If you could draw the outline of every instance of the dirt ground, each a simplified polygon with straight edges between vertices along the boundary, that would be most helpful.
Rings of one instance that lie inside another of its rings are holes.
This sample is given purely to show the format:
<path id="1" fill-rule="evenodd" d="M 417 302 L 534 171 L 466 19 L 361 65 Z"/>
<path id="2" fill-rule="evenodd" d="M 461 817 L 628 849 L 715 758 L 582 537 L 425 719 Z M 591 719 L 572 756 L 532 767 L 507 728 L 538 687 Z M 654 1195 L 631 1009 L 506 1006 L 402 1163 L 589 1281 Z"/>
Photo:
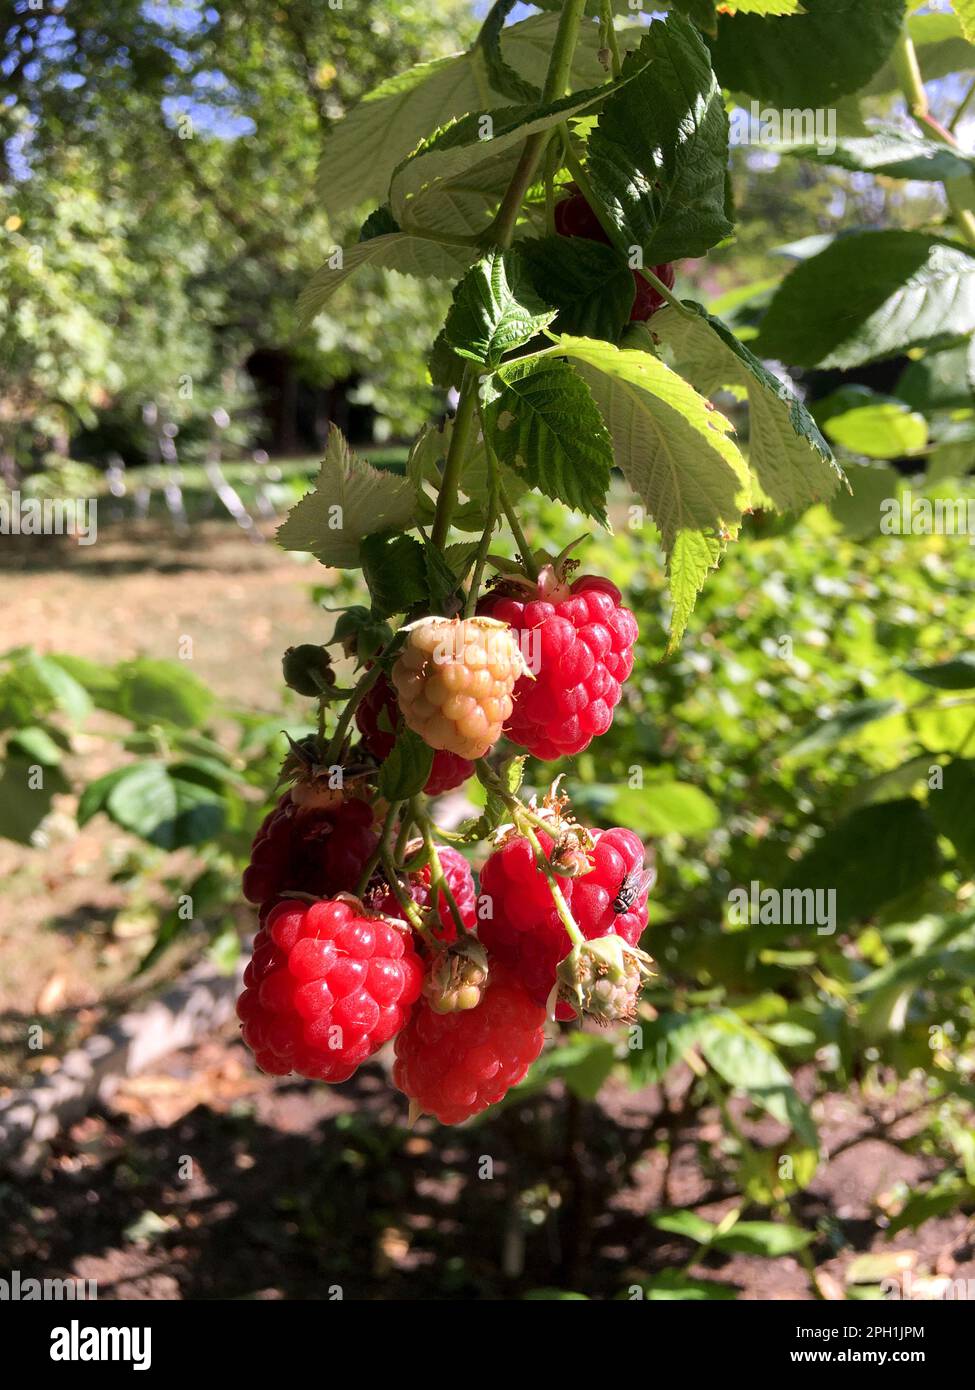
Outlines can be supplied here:
<path id="1" fill-rule="evenodd" d="M 901 1109 L 871 1107 L 857 1094 L 827 1096 L 818 1114 L 829 1160 L 794 1206 L 794 1219 L 818 1233 L 808 1259 L 709 1256 L 699 1264 L 689 1241 L 655 1230 L 649 1216 L 665 1207 L 689 1206 L 715 1220 L 733 1205 L 723 1178 L 717 1115 L 685 1108 L 688 1076 L 636 1095 L 613 1083 L 595 1104 L 575 1102 L 558 1085 L 479 1126 L 449 1132 L 421 1119 L 414 1130 L 376 1063 L 339 1090 L 259 1077 L 230 1029 L 126 1082 L 109 1103 L 60 1138 L 39 1170 L 0 1175 L 0 1260 L 23 1273 L 97 1279 L 101 1298 L 248 1298 L 371 1298 L 497 1299 L 555 1287 L 612 1299 L 659 1271 L 680 1268 L 727 1285 L 736 1298 L 771 1299 L 840 1296 L 857 1254 L 881 1249 L 890 1193 L 933 1176 L 931 1161 L 890 1144 Z M 23 643 L 108 661 L 139 655 L 174 657 L 180 637 L 192 636 L 195 670 L 220 693 L 256 708 L 273 708 L 282 649 L 291 642 L 321 640 L 329 622 L 310 603 L 307 588 L 323 574 L 225 524 L 204 524 L 182 539 L 165 526 L 129 525 L 121 532 L 103 531 L 97 547 L 4 551 L 0 651 Z M 38 1013 L 67 1038 L 125 996 L 125 980 L 139 941 L 137 920 L 120 932 L 116 915 L 130 890 L 117 871 L 127 851 L 123 838 L 96 822 L 78 834 L 65 807 L 45 846 L 31 851 L 0 843 L 0 1039 Z M 975 1279 L 972 1221 L 959 1213 L 896 1237 L 902 1267 L 918 1274 Z"/>
<path id="2" fill-rule="evenodd" d="M 733 1206 L 713 1155 L 720 1132 L 716 1112 L 683 1108 L 689 1077 L 635 1094 L 615 1082 L 605 1087 L 598 1104 L 575 1102 L 556 1084 L 545 1095 L 507 1108 L 491 1122 L 451 1132 L 422 1119 L 409 1131 L 405 1111 L 376 1063 L 338 1090 L 256 1076 L 240 1043 L 227 1034 L 166 1059 L 154 1072 L 126 1082 L 108 1107 L 75 1125 L 39 1172 L 0 1184 L 0 1228 L 6 1229 L 10 1265 L 27 1274 L 95 1279 L 101 1299 L 301 1298 L 481 1300 L 516 1298 L 545 1289 L 569 1289 L 596 1299 L 629 1297 L 632 1287 L 664 1270 L 680 1269 L 727 1286 L 731 1297 L 762 1300 L 840 1298 L 858 1255 L 882 1251 L 885 1273 L 911 1271 L 915 1277 L 975 1279 L 975 1227 L 959 1213 L 883 1240 L 884 1207 L 899 1182 L 910 1187 L 932 1174 L 930 1161 L 901 1152 L 884 1136 L 911 1132 L 897 1105 L 871 1111 L 857 1094 L 826 1096 L 819 1118 L 829 1160 L 793 1208 L 793 1219 L 818 1233 L 809 1251 L 812 1274 L 797 1258 L 711 1255 L 697 1261 L 691 1242 L 653 1229 L 649 1216 L 666 1207 L 687 1206 L 716 1221 Z"/>

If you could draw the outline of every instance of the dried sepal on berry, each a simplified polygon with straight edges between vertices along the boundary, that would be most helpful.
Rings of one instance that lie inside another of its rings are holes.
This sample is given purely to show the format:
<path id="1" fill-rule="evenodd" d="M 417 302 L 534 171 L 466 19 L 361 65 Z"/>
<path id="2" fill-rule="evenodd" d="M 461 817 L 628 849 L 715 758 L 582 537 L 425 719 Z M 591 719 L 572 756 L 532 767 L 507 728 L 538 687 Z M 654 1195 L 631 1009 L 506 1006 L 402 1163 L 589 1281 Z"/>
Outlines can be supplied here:
<path id="1" fill-rule="evenodd" d="M 601 1024 L 634 1020 L 636 1008 L 643 986 L 654 974 L 652 958 L 637 947 L 631 946 L 614 934 L 585 941 L 574 947 L 560 963 L 557 972 L 558 999 L 575 1010 L 580 1019 L 590 1018 Z"/>
<path id="2" fill-rule="evenodd" d="M 441 1014 L 460 1012 L 478 1007 L 488 981 L 489 969 L 487 954 L 483 946 L 471 937 L 465 937 L 438 954 L 431 963 L 424 981 L 423 994 L 435 1012 Z"/>

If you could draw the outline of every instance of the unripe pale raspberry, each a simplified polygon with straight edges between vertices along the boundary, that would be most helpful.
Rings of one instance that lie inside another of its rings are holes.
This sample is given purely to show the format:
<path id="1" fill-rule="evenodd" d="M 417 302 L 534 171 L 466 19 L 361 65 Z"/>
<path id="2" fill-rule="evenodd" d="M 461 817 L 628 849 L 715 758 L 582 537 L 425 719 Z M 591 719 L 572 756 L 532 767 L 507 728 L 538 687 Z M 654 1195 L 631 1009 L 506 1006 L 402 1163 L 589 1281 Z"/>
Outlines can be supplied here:
<path id="1" fill-rule="evenodd" d="M 424 998 L 420 1000 L 396 1042 L 395 1083 L 422 1112 L 433 1114 L 442 1124 L 458 1124 L 501 1100 L 510 1088 L 522 1080 L 544 1045 L 545 1008 L 534 1003 L 522 985 L 498 963 L 490 960 L 488 984 L 476 1009 L 438 1015 Z"/>
<path id="2" fill-rule="evenodd" d="M 484 618 L 456 619 L 434 617 L 421 620 L 410 628 L 406 644 L 391 673 L 405 723 L 432 748 L 446 750 L 472 761 L 485 755 L 500 736 L 503 724 L 512 713 L 512 689 L 525 670 L 514 633 L 503 623 Z"/>
<path id="3" fill-rule="evenodd" d="M 383 675 L 363 698 L 356 711 L 356 722 L 368 750 L 379 762 L 387 758 L 395 743 L 395 730 L 399 720 L 399 710 L 395 692 Z M 427 796 L 439 796 L 463 784 L 474 772 L 472 762 L 452 752 L 438 749 L 434 755 L 431 771 L 423 790 Z"/>
<path id="4" fill-rule="evenodd" d="M 536 865 L 530 842 L 522 836 L 512 835 L 487 860 L 481 872 L 481 910 L 477 933 L 493 958 L 503 963 L 518 977 L 538 1004 L 545 1004 L 555 983 L 558 964 L 569 954 L 572 944 L 556 909 L 545 876 Z M 588 939 L 615 934 L 630 946 L 636 946 L 648 921 L 647 896 L 653 875 L 644 870 L 644 847 L 634 832 L 621 828 L 590 832 L 595 845 L 589 854 L 591 868 L 586 874 L 560 879 L 560 888 L 582 933 Z M 537 835 L 544 852 L 551 858 L 556 841 L 541 829 Z M 564 1021 L 573 1017 L 573 1008 L 563 1000 L 557 1005 L 556 1016 Z"/>
<path id="5" fill-rule="evenodd" d="M 640 633 L 633 613 L 622 605 L 620 591 L 605 578 L 584 575 L 570 585 L 558 579 L 547 565 L 532 592 L 502 584 L 479 600 L 478 611 L 507 623 L 517 631 L 519 644 L 535 679 L 519 679 L 514 691 L 513 711 L 504 729 L 508 737 L 539 759 L 550 760 L 579 753 L 611 726 L 623 683 L 633 668 L 633 647 Z"/>
<path id="6" fill-rule="evenodd" d="M 347 1080 L 358 1066 L 401 1030 L 422 988 L 423 970 L 407 930 L 365 911 L 355 899 L 339 899 L 307 903 L 294 900 L 278 903 L 255 938 L 252 957 L 244 973 L 245 989 L 236 1003 L 244 1040 L 263 1072 L 283 1076 L 293 1071 L 310 1078 L 336 1083 Z"/>

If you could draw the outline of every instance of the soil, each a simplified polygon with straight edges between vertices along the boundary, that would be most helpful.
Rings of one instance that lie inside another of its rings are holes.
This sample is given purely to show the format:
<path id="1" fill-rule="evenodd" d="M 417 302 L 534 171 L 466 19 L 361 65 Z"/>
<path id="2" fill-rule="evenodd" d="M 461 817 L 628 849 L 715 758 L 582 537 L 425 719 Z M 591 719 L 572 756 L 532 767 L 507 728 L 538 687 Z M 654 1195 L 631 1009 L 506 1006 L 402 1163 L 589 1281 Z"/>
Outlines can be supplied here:
<path id="1" fill-rule="evenodd" d="M 825 1096 L 819 1117 L 830 1158 L 794 1206 L 794 1220 L 818 1234 L 809 1251 L 815 1282 L 797 1258 L 713 1254 L 696 1263 L 691 1242 L 655 1229 L 650 1219 L 663 1208 L 687 1206 L 716 1221 L 735 1205 L 713 1151 L 719 1130 L 714 1110 L 683 1110 L 689 1075 L 636 1094 L 611 1081 L 596 1104 L 576 1102 L 556 1083 L 543 1095 L 507 1107 L 487 1122 L 449 1131 L 424 1118 L 408 1130 L 403 1099 L 390 1089 L 381 1063 L 366 1067 L 339 1089 L 257 1076 L 242 1045 L 228 1033 L 170 1057 L 153 1072 L 125 1082 L 108 1106 L 73 1126 L 40 1170 L 0 1185 L 0 1228 L 6 1230 L 4 1263 L 27 1275 L 96 1279 L 100 1299 L 286 1298 L 395 1300 L 519 1298 L 539 1290 L 572 1290 L 594 1299 L 623 1298 L 659 1272 L 687 1266 L 692 1275 L 722 1284 L 738 1299 L 841 1297 L 854 1258 L 867 1251 L 898 1253 L 902 1271 L 975 1280 L 975 1228 L 960 1212 L 885 1241 L 883 1208 L 894 1185 L 932 1177 L 931 1161 L 902 1152 L 876 1131 L 893 1132 L 906 1102 L 872 1114 L 859 1094 Z"/>

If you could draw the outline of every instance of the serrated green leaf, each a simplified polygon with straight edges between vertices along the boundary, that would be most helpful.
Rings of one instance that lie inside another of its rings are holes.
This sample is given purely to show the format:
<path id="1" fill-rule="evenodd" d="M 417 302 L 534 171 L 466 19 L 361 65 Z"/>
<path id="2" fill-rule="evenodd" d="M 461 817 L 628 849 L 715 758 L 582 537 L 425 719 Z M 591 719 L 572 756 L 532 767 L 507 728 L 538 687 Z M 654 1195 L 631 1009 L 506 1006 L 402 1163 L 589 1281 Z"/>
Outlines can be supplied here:
<path id="1" fill-rule="evenodd" d="M 433 278 L 452 281 L 464 272 L 475 255 L 475 249 L 448 245 L 402 231 L 375 236 L 346 248 L 337 248 L 302 290 L 298 300 L 299 321 L 306 326 L 324 308 L 332 296 L 350 276 L 363 266 L 370 265 L 421 278 Z"/>
<path id="2" fill-rule="evenodd" d="M 975 44 L 975 0 L 953 0 L 953 6 L 961 26 L 962 32 L 967 41 Z"/>
<path id="3" fill-rule="evenodd" d="M 493 88 L 510 100 L 521 102 L 530 102 L 540 100 L 542 91 L 536 84 L 525 79 L 507 60 L 503 53 L 501 40 L 505 22 L 518 0 L 496 0 L 485 19 L 478 37 L 478 44 L 484 59 L 488 78 Z"/>
<path id="4" fill-rule="evenodd" d="M 380 794 L 389 802 L 405 800 L 420 793 L 429 778 L 433 760 L 433 751 L 419 735 L 404 725 L 397 736 L 395 744 L 380 768 L 379 783 Z"/>
<path id="5" fill-rule="evenodd" d="M 730 436 L 731 424 L 685 381 L 652 354 L 563 335 L 559 348 L 578 366 L 609 429 L 616 462 L 658 526 L 669 558 L 674 611 L 670 646 L 675 647 L 706 574 L 718 560 L 724 542 L 735 535 L 751 489 L 747 465 Z"/>
<path id="6" fill-rule="evenodd" d="M 702 394 L 710 397 L 719 388 L 739 385 L 746 389 L 749 405 L 749 467 L 756 477 L 763 495 L 779 510 L 800 510 L 832 495 L 843 476 L 822 433 L 804 406 L 721 321 L 697 306 L 698 316 L 691 318 L 666 305 L 653 318 L 653 331 L 665 349 L 672 351 L 675 368 Z"/>
<path id="7" fill-rule="evenodd" d="M 834 150 L 815 144 L 791 144 L 777 146 L 779 152 L 823 164 L 834 165 L 853 171 L 861 171 L 898 179 L 942 182 L 948 179 L 971 176 L 975 169 L 975 157 L 962 151 L 894 126 L 884 126 L 865 136 L 838 139 Z"/>
<path id="8" fill-rule="evenodd" d="M 605 502 L 613 459 L 607 428 L 586 384 L 564 361 L 550 357 L 508 364 L 497 373 L 502 392 L 485 414 L 497 458 L 531 486 L 539 488 L 543 493 L 605 523 Z"/>
<path id="9" fill-rule="evenodd" d="M 518 163 L 526 138 L 549 130 L 571 118 L 595 109 L 635 77 L 638 68 L 631 65 L 630 72 L 613 83 L 608 83 L 549 102 L 509 106 L 485 114 L 478 108 L 438 131 L 395 170 L 390 186 L 390 207 L 399 224 L 413 233 L 448 234 L 483 232 Z"/>
<path id="10" fill-rule="evenodd" d="M 627 246 L 640 246 L 647 265 L 703 254 L 732 230 L 725 209 L 729 122 L 705 45 L 694 26 L 680 16 L 670 15 L 665 23 L 653 22 L 636 53 L 626 58 L 622 75 L 633 79 L 607 100 L 586 146 L 588 173 L 595 192 Z"/>
<path id="11" fill-rule="evenodd" d="M 358 242 L 364 242 L 380 236 L 396 233 L 401 230 L 395 220 L 388 206 L 384 204 L 377 208 L 367 217 L 360 230 Z"/>
<path id="12" fill-rule="evenodd" d="M 897 40 L 905 8 L 904 0 L 802 0 L 802 12 L 780 18 L 744 13 L 719 16 L 718 33 L 711 46 L 715 70 L 722 85 L 730 91 L 741 92 L 783 108 L 822 107 L 863 87 L 883 64 Z"/>
<path id="13" fill-rule="evenodd" d="M 975 331 L 975 256 L 961 246 L 921 232 L 891 230 L 859 232 L 837 238 L 823 251 L 798 265 L 788 276 L 773 299 L 761 327 L 757 347 L 761 353 L 797 366 L 849 368 Z"/>
<path id="14" fill-rule="evenodd" d="M 551 237 L 520 240 L 518 246 L 536 291 L 546 302 L 557 306 L 558 313 L 555 325 L 559 332 L 617 342 L 629 318 L 635 294 L 633 273 L 614 249 L 601 243 L 580 237 Z"/>
<path id="15" fill-rule="evenodd" d="M 359 558 L 372 603 L 373 614 L 382 618 L 407 611 L 416 604 L 428 598 L 430 585 L 424 546 L 411 536 L 385 533 L 365 538 L 359 549 Z"/>
<path id="16" fill-rule="evenodd" d="M 506 93 L 492 85 L 482 46 L 467 52 L 421 64 L 380 84 L 363 98 L 328 134 L 319 172 L 319 192 L 324 210 L 331 216 L 348 208 L 385 199 L 393 171 L 429 132 L 470 111 L 486 111 L 504 102 Z M 503 59 L 526 81 L 538 85 L 543 81 L 559 16 L 547 13 L 504 28 L 499 37 Z M 569 86 L 574 90 L 596 85 L 603 75 L 596 56 L 600 42 L 595 26 L 582 26 L 573 60 Z"/>
<path id="17" fill-rule="evenodd" d="M 360 566 L 359 547 L 364 538 L 383 531 L 403 529 L 413 524 L 414 492 L 409 480 L 374 468 L 356 456 L 337 427 L 332 425 L 329 432 L 326 456 L 312 490 L 297 503 L 277 532 L 276 539 L 284 549 L 309 552 L 325 564 L 343 568 L 356 568 Z"/>
<path id="18" fill-rule="evenodd" d="M 455 353 L 493 370 L 505 354 L 526 343 L 555 318 L 555 310 L 542 303 L 528 282 L 517 250 L 493 251 L 472 267 L 456 289 L 444 329 L 446 340 Z"/>

